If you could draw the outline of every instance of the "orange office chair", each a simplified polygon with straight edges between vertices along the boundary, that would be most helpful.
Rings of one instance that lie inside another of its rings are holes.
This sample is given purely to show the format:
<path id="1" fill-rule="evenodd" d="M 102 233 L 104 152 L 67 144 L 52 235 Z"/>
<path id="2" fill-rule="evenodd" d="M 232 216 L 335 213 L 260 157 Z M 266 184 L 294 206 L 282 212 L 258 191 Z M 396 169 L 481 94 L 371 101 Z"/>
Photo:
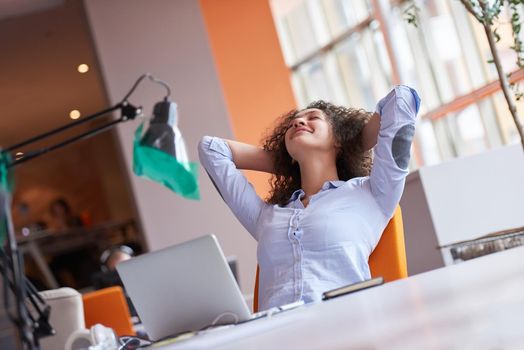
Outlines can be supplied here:
<path id="1" fill-rule="evenodd" d="M 382 276 L 386 282 L 388 282 L 407 277 L 407 266 L 401 208 L 398 205 L 394 214 L 384 231 L 378 244 L 372 253 L 369 258 L 369 264 L 372 277 Z M 253 304 L 253 311 L 257 312 L 258 310 L 259 267 L 257 265 Z"/>
<path id="2" fill-rule="evenodd" d="M 408 276 L 403 226 L 401 206 L 397 206 L 394 214 L 384 231 L 379 242 L 368 260 L 372 277 L 382 276 L 387 283 L 398 279 L 404 278 Z"/>
<path id="3" fill-rule="evenodd" d="M 85 320 L 85 325 L 87 329 L 98 323 L 102 324 L 113 329 L 118 336 L 131 335 L 136 335 L 132 324 L 131 317 L 126 300 L 124 295 L 123 290 L 120 286 L 114 286 L 87 293 L 83 295 L 84 312 Z"/>

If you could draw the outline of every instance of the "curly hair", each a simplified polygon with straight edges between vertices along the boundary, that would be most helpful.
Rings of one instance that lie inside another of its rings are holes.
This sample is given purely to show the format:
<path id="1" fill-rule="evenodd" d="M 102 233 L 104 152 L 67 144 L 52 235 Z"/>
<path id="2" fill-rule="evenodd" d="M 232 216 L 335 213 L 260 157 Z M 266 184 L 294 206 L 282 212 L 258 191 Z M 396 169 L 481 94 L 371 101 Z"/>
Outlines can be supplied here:
<path id="1" fill-rule="evenodd" d="M 322 101 L 317 101 L 308 105 L 306 109 L 314 108 L 323 111 L 332 127 L 335 140 L 340 146 L 337 156 L 336 165 L 339 179 L 345 181 L 355 177 L 368 176 L 370 172 L 372 163 L 372 150 L 362 150 L 361 131 L 373 114 L 362 109 L 347 108 Z M 276 126 L 271 133 L 263 139 L 263 148 L 272 154 L 274 162 L 274 173 L 270 180 L 271 190 L 266 201 L 270 204 L 284 205 L 288 203 L 293 192 L 301 188 L 301 178 L 299 164 L 292 161 L 285 144 L 285 135 L 291 122 L 300 111 L 292 110 L 277 119 Z"/>

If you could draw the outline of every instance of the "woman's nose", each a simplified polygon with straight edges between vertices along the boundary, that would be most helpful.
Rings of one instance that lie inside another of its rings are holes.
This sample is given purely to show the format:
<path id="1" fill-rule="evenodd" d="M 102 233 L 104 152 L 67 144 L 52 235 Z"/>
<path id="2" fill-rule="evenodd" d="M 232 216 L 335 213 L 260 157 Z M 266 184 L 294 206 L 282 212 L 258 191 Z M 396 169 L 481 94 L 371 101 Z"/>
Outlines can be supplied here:
<path id="1" fill-rule="evenodd" d="M 295 128 L 300 126 L 304 126 L 305 125 L 305 121 L 301 118 L 296 118 L 294 121 L 293 125 Z"/>

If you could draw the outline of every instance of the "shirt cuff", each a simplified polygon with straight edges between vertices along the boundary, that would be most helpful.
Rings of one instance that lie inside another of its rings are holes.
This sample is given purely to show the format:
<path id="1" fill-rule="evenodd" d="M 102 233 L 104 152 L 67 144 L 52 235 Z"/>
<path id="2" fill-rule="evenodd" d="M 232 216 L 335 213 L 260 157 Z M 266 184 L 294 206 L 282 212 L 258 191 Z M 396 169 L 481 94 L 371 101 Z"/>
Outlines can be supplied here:
<path id="1" fill-rule="evenodd" d="M 420 108 L 420 98 L 416 90 L 406 85 L 396 85 L 392 91 L 385 97 L 380 100 L 377 104 L 376 108 L 376 112 L 380 115 L 382 115 L 384 106 L 392 99 L 397 98 L 401 98 L 408 102 L 414 100 L 415 104 L 415 109 L 414 114 L 416 115 Z"/>

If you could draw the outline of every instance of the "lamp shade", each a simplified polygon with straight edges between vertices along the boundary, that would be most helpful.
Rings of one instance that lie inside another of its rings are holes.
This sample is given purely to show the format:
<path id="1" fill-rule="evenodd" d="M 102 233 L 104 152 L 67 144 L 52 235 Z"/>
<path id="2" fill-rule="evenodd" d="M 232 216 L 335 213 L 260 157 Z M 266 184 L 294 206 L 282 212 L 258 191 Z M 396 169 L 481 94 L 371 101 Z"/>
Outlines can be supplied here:
<path id="1" fill-rule="evenodd" d="M 174 129 L 177 123 L 177 107 L 176 103 L 166 100 L 156 103 L 153 110 L 153 115 L 148 129 L 145 133 L 141 140 L 141 145 L 156 148 L 176 158 L 175 139 L 175 133 Z"/>
<path id="2" fill-rule="evenodd" d="M 196 199 L 200 198 L 197 179 L 198 171 L 198 164 L 189 161 L 184 141 L 177 125 L 177 104 L 166 99 L 154 106 L 152 119 L 146 132 L 142 135 L 143 124 L 139 126 L 135 134 L 133 169 L 136 175 L 144 177 L 159 183 L 185 198 Z"/>

